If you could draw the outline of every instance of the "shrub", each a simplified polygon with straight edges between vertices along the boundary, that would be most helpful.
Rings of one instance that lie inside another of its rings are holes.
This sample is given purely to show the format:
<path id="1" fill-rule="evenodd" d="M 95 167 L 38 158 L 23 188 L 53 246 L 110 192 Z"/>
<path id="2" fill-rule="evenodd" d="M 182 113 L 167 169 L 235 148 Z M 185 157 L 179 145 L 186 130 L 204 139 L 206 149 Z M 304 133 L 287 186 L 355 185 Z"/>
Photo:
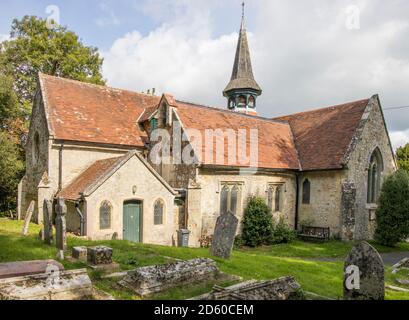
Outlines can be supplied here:
<path id="1" fill-rule="evenodd" d="M 375 239 L 380 243 L 387 246 L 393 246 L 409 237 L 409 175 L 405 170 L 400 170 L 393 175 L 387 178 L 383 185 L 379 201 L 379 206 L 377 212 L 377 227 L 375 235 Z"/>
<path id="2" fill-rule="evenodd" d="M 242 239 L 244 244 L 251 247 L 256 247 L 261 245 L 270 243 L 273 230 L 273 221 L 271 212 L 270 208 L 266 204 L 264 199 L 256 197 L 251 197 L 249 201 L 248 205 L 245 211 L 243 222 L 243 226 Z"/>
<path id="3" fill-rule="evenodd" d="M 295 231 L 290 228 L 289 226 L 284 223 L 284 221 L 280 221 L 274 228 L 271 238 L 271 244 L 278 244 L 289 243 L 295 240 L 297 236 Z"/>

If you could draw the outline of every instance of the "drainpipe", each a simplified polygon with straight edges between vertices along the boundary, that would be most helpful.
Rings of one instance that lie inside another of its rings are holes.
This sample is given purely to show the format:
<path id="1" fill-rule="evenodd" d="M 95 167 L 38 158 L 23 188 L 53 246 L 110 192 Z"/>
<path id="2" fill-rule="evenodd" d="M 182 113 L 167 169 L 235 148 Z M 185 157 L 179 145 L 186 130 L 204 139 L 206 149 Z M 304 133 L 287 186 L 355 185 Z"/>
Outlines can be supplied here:
<path id="1" fill-rule="evenodd" d="M 299 217 L 299 204 L 300 186 L 300 173 L 296 173 L 296 195 L 295 212 L 295 230 L 298 231 Z"/>
<path id="2" fill-rule="evenodd" d="M 80 206 L 80 202 L 75 202 L 75 205 L 76 211 L 80 218 L 80 236 L 84 236 L 85 234 L 85 219 L 83 213 L 81 211 Z"/>

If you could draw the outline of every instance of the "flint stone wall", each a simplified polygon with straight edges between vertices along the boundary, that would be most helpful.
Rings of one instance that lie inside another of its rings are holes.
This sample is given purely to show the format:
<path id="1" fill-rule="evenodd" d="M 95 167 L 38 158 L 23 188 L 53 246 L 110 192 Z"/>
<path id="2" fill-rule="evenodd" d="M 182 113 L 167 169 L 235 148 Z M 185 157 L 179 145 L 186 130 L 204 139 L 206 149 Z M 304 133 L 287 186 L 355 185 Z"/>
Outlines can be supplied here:
<path id="1" fill-rule="evenodd" d="M 208 281 L 215 279 L 219 273 L 219 271 L 214 260 L 209 259 L 194 259 L 161 266 L 155 266 L 139 268 L 133 271 L 128 272 L 128 275 L 118 283 L 121 285 L 136 292 L 140 296 L 146 296 L 179 286 Z"/>

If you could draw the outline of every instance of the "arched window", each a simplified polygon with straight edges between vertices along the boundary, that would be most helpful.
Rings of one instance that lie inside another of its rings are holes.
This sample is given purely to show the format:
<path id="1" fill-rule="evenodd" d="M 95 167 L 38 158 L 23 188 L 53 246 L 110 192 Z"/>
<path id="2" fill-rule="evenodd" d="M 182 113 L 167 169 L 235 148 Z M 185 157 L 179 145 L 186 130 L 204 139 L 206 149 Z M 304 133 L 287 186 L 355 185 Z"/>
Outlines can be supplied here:
<path id="1" fill-rule="evenodd" d="M 273 201 L 274 187 L 272 186 L 270 186 L 268 190 L 267 200 L 268 204 L 268 206 L 272 211 L 273 207 Z"/>
<path id="2" fill-rule="evenodd" d="M 281 186 L 277 186 L 275 192 L 275 212 L 280 212 L 281 210 L 281 198 L 282 188 Z"/>
<path id="3" fill-rule="evenodd" d="M 157 225 L 162 225 L 163 223 L 164 205 L 162 201 L 161 200 L 157 200 L 154 205 L 154 224 Z"/>
<path id="4" fill-rule="evenodd" d="M 36 132 L 34 138 L 32 152 L 32 157 L 34 161 L 34 163 L 37 163 L 39 159 L 40 151 L 40 137 L 38 132 Z"/>
<path id="5" fill-rule="evenodd" d="M 235 99 L 234 98 L 230 98 L 229 101 L 229 107 L 230 109 L 234 109 L 235 105 Z"/>
<path id="6" fill-rule="evenodd" d="M 254 108 L 255 106 L 255 100 L 254 96 L 250 96 L 249 101 L 249 107 Z"/>
<path id="7" fill-rule="evenodd" d="M 368 197 L 368 204 L 375 204 L 377 201 L 379 196 L 381 185 L 381 178 L 383 170 L 383 161 L 381 153 L 378 147 L 373 153 L 370 159 L 368 174 L 368 189 L 367 193 Z"/>
<path id="8" fill-rule="evenodd" d="M 311 184 L 309 180 L 307 178 L 303 183 L 302 199 L 302 203 L 305 204 L 310 204 Z"/>
<path id="9" fill-rule="evenodd" d="M 107 201 L 105 201 L 101 204 L 100 211 L 100 229 L 102 230 L 111 229 L 111 222 L 112 208 L 111 204 Z"/>
<path id="10" fill-rule="evenodd" d="M 229 192 L 229 188 L 228 186 L 224 186 L 221 193 L 220 213 L 221 214 L 223 214 L 227 212 L 228 208 L 228 202 Z"/>
<path id="11" fill-rule="evenodd" d="M 247 100 L 246 96 L 242 95 L 243 96 L 239 96 L 238 102 L 238 106 L 241 107 L 246 107 L 247 101 Z"/>
<path id="12" fill-rule="evenodd" d="M 234 186 L 231 193 L 230 209 L 231 213 L 233 213 L 235 216 L 237 213 L 238 198 L 239 188 L 236 186 Z"/>

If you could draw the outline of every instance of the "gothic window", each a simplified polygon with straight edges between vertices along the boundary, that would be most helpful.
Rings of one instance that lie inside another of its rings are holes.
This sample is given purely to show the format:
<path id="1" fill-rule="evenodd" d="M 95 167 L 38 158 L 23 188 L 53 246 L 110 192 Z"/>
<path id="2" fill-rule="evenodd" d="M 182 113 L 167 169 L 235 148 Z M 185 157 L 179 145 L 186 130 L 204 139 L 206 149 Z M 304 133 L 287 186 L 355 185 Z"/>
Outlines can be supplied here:
<path id="1" fill-rule="evenodd" d="M 164 205 L 162 201 L 161 200 L 157 200 L 155 203 L 154 208 L 154 224 L 157 225 L 162 225 L 163 223 Z"/>
<path id="2" fill-rule="evenodd" d="M 230 209 L 230 210 L 235 216 L 237 213 L 238 198 L 239 188 L 237 186 L 234 186 L 231 192 Z"/>
<path id="3" fill-rule="evenodd" d="M 222 214 L 226 212 L 227 212 L 228 208 L 229 189 L 229 188 L 226 184 L 226 186 L 224 186 L 221 193 L 221 197 L 220 212 Z"/>
<path id="4" fill-rule="evenodd" d="M 305 204 L 310 204 L 311 184 L 309 180 L 307 179 L 306 179 L 303 184 L 302 199 L 302 203 Z"/>
<path id="5" fill-rule="evenodd" d="M 33 145 L 33 149 L 32 156 L 35 164 L 36 163 L 37 163 L 39 159 L 40 153 L 40 139 L 39 134 L 40 133 L 36 132 L 34 138 Z"/>
<path id="6" fill-rule="evenodd" d="M 220 199 L 221 203 L 220 204 L 220 214 L 222 214 L 229 211 L 234 214 L 236 215 L 238 213 L 240 194 L 240 189 L 239 185 L 235 184 L 231 185 L 224 185 L 223 190 L 222 188 Z"/>
<path id="7" fill-rule="evenodd" d="M 381 184 L 381 177 L 383 169 L 383 163 L 382 156 L 378 148 L 373 153 L 370 159 L 370 163 L 368 173 L 368 190 L 367 192 L 368 196 L 368 200 L 367 200 L 369 204 L 375 204 L 377 201 L 379 196 Z"/>
<path id="8" fill-rule="evenodd" d="M 104 201 L 101 206 L 100 209 L 100 229 L 103 230 L 110 229 L 111 227 L 111 222 L 112 208 L 111 204 L 107 201 Z"/>
<path id="9" fill-rule="evenodd" d="M 281 198 L 282 190 L 282 186 L 277 186 L 275 192 L 275 212 L 280 212 L 281 210 Z"/>
<path id="10" fill-rule="evenodd" d="M 274 187 L 272 186 L 270 186 L 268 190 L 268 194 L 267 199 L 268 206 L 271 210 L 273 207 L 273 199 Z"/>

